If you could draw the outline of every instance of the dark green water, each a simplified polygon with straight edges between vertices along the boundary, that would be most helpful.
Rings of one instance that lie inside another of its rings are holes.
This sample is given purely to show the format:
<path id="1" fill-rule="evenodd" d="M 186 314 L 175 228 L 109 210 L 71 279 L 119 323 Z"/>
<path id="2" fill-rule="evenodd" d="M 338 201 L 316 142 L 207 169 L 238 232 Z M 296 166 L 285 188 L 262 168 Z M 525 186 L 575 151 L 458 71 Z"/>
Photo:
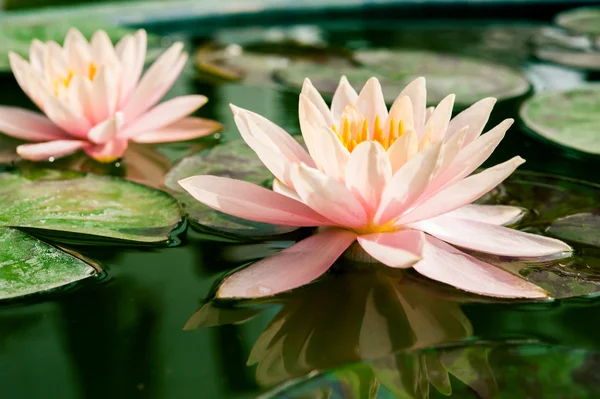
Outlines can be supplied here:
<path id="1" fill-rule="evenodd" d="M 517 355 L 501 351 L 491 360 L 505 398 L 559 398 L 598 397 L 598 356 L 592 353 L 600 350 L 600 339 L 594 324 L 600 316 L 600 299 L 570 299 L 548 303 L 526 304 L 456 302 L 435 296 L 435 290 L 391 292 L 388 281 L 375 275 L 333 273 L 333 282 L 321 283 L 268 306 L 257 317 L 245 323 L 183 331 L 183 327 L 209 294 L 212 285 L 222 274 L 265 249 L 210 242 L 190 229 L 177 247 L 158 249 L 103 247 L 73 247 L 98 262 L 108 271 L 105 279 L 85 283 L 65 292 L 0 307 L 0 396 L 4 398 L 252 398 L 276 382 L 306 374 L 313 369 L 326 370 L 357 362 L 361 357 L 384 358 L 399 351 L 461 342 L 518 340 L 525 349 Z M 296 92 L 238 84 L 209 85 L 196 83 L 192 65 L 170 95 L 201 92 L 211 99 L 198 115 L 218 120 L 227 125 L 220 139 L 226 140 L 238 137 L 228 106 L 230 102 L 263 115 L 293 133 L 298 133 Z M 518 154 L 528 160 L 522 169 L 575 177 L 600 184 L 597 160 L 578 159 L 526 135 L 516 125 L 487 164 L 493 164 Z M 477 33 L 468 33 L 472 46 L 463 40 L 458 27 L 445 27 L 437 37 L 455 34 L 459 39 L 420 42 L 421 33 L 413 29 L 387 31 L 363 28 L 351 29 L 357 25 L 349 21 L 347 30 L 337 28 L 327 36 L 334 45 L 357 47 L 374 45 L 428 47 L 434 42 L 462 53 L 477 53 L 482 45 Z M 287 338 L 282 343 L 263 350 L 265 368 L 246 365 L 252 346 L 279 310 Z M 511 40 L 508 47 L 483 57 L 490 59 L 512 55 L 508 63 L 522 67 L 548 85 L 571 76 L 584 80 L 586 75 L 558 70 L 549 75 L 536 75 L 536 64 L 510 48 Z M 521 374 L 543 375 L 548 369 L 563 371 L 567 376 L 543 392 L 534 384 L 525 388 L 509 384 Z M 0 104 L 28 104 L 24 96 L 10 77 L 3 77 Z M 496 107 L 490 124 L 517 115 L 518 101 L 509 101 Z M 457 397 L 481 397 L 481 390 L 470 389 L 453 377 Z M 184 155 L 191 144 L 165 146 L 162 151 L 174 160 Z M 420 357 L 421 353 L 401 355 L 394 364 L 404 364 Z M 429 320 L 414 328 L 414 314 L 429 315 Z M 342 391 L 333 391 L 332 397 L 352 397 Z M 320 397 L 308 390 L 298 397 Z M 377 317 L 365 311 L 378 308 Z M 569 373 L 571 369 L 580 369 L 580 374 Z M 432 398 L 439 394 L 432 388 Z M 504 378 L 502 372 L 514 374 Z"/>

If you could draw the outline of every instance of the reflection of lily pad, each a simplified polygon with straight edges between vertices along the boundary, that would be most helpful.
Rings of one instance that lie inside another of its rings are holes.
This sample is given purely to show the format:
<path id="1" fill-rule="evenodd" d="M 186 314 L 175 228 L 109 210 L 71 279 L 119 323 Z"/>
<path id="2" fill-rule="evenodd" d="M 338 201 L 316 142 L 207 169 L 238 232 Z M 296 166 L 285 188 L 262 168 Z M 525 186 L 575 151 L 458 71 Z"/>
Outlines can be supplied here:
<path id="1" fill-rule="evenodd" d="M 457 107 L 465 107 L 485 97 L 492 96 L 502 100 L 524 95 L 529 89 L 529 83 L 521 73 L 508 67 L 473 58 L 422 51 L 380 50 L 363 50 L 355 53 L 355 59 L 364 65 L 360 67 L 343 67 L 320 65 L 296 64 L 278 73 L 279 78 L 292 86 L 300 87 L 304 78 L 308 76 L 319 91 L 332 95 L 339 81 L 340 76 L 345 74 L 356 89 L 360 89 L 369 77 L 374 76 L 380 79 L 385 90 L 386 101 L 392 102 L 404 87 L 416 77 L 425 76 L 428 80 L 428 100 L 431 105 L 435 105 L 449 93 L 456 93 Z"/>
<path id="2" fill-rule="evenodd" d="M 591 213 L 579 213 L 559 219 L 552 223 L 548 230 L 553 235 L 564 240 L 600 247 L 600 215 Z"/>
<path id="3" fill-rule="evenodd" d="M 527 129 L 552 142 L 568 148 L 596 155 L 600 154 L 600 85 L 589 85 L 578 88 L 561 92 L 543 93 L 539 94 L 527 100 L 523 105 L 520 111 L 520 116 Z"/>
<path id="4" fill-rule="evenodd" d="M 137 242 L 154 243 L 168 241 L 168 235 L 181 221 L 180 208 L 175 199 L 163 192 L 134 183 L 115 178 L 72 172 L 65 172 L 42 169 L 43 170 L 17 171 L 0 174 L 0 226 L 31 228 L 70 234 L 76 239 L 80 239 L 82 234 Z"/>
<path id="5" fill-rule="evenodd" d="M 590 35 L 600 35 L 600 7 L 586 7 L 567 11 L 560 14 L 555 18 L 555 23 L 559 26 L 575 33 Z"/>
<path id="6" fill-rule="evenodd" d="M 263 237 L 286 233 L 296 228 L 286 226 L 278 226 L 244 220 L 216 211 L 202 204 L 182 189 L 177 182 L 182 179 L 197 175 L 208 175 L 223 176 L 246 181 L 257 184 L 268 184 L 273 176 L 256 155 L 243 140 L 235 140 L 217 146 L 184 159 L 170 171 L 165 180 L 165 185 L 169 190 L 173 191 L 183 204 L 187 214 L 193 223 L 217 233 L 221 232 L 229 235 L 247 237 Z"/>
<path id="7" fill-rule="evenodd" d="M 20 297 L 61 287 L 95 276 L 98 272 L 95 268 L 81 260 L 55 247 L 17 230 L 10 228 L 0 228 L 0 300 Z"/>

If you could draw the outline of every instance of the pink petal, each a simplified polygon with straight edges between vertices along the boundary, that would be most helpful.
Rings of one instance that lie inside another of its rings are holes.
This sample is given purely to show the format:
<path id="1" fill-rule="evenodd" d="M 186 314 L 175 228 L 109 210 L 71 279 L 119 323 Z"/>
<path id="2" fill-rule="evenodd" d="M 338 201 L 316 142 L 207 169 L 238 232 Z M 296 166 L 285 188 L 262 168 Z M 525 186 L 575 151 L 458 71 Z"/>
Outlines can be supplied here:
<path id="1" fill-rule="evenodd" d="M 347 166 L 345 170 L 345 178 L 346 186 L 356 198 L 360 199 L 368 213 L 374 213 L 378 206 L 383 191 L 386 186 L 392 177 L 392 169 L 388 155 L 380 143 L 373 141 L 366 141 L 361 143 L 354 149 L 349 158 Z"/>
<path id="2" fill-rule="evenodd" d="M 320 170 L 329 176 L 341 181 L 345 180 L 346 168 L 350 155 L 347 149 L 341 142 L 338 136 L 330 128 L 324 127 L 319 128 L 315 127 L 315 131 L 319 137 L 319 142 L 315 150 L 314 161 Z M 307 166 L 311 166 L 312 163 Z"/>
<path id="3" fill-rule="evenodd" d="M 332 99 L 331 112 L 334 123 L 335 122 L 339 121 L 341 117 L 343 111 L 346 106 L 350 104 L 355 104 L 358 98 L 358 95 L 354 89 L 350 84 L 346 76 L 342 76 Z"/>
<path id="4" fill-rule="evenodd" d="M 450 212 L 463 206 L 471 203 L 487 193 L 503 181 L 519 166 L 525 162 L 522 158 L 517 156 L 508 161 L 466 178 L 456 183 L 434 195 L 412 210 L 398 219 L 395 224 L 407 224 L 427 219 Z"/>
<path id="5" fill-rule="evenodd" d="M 385 102 L 381 86 L 377 78 L 371 77 L 366 83 L 359 94 L 356 104 L 357 107 L 369 124 L 369 134 L 372 135 L 374 130 L 374 125 L 376 117 L 379 117 L 380 123 L 384 123 L 387 119 L 388 115 L 388 111 Z"/>
<path id="6" fill-rule="evenodd" d="M 414 130 L 414 113 L 412 104 L 411 99 L 407 96 L 399 96 L 395 101 L 390 109 L 388 117 L 383 127 L 385 132 L 384 137 L 388 136 L 390 129 L 390 125 L 393 119 L 395 124 L 399 124 L 401 120 L 406 131 Z"/>
<path id="7" fill-rule="evenodd" d="M 161 143 L 182 141 L 191 140 L 209 135 L 222 129 L 222 125 L 216 121 L 195 117 L 187 117 L 173 124 L 158 130 L 138 135 L 131 140 L 140 143 Z"/>
<path id="8" fill-rule="evenodd" d="M 330 221 L 322 217 L 310 208 L 304 204 L 272 191 L 254 184 L 229 178 L 213 176 L 195 176 L 179 181 L 179 184 L 197 200 L 214 209 L 241 218 L 266 223 L 289 226 L 312 226 L 331 225 Z"/>
<path id="9" fill-rule="evenodd" d="M 88 139 L 92 142 L 96 144 L 104 144 L 114 139 L 117 135 L 123 124 L 124 119 L 122 112 L 117 112 L 114 117 L 107 120 L 98 124 L 91 129 L 88 134 Z"/>
<path id="10" fill-rule="evenodd" d="M 204 95 L 189 95 L 174 98 L 158 105 L 128 125 L 123 133 L 127 137 L 133 137 L 139 134 L 161 129 L 178 121 L 186 117 L 204 105 L 208 100 Z"/>
<path id="11" fill-rule="evenodd" d="M 39 73 L 43 73 L 44 67 L 44 61 L 46 57 L 46 52 L 45 45 L 41 41 L 37 39 L 33 39 L 29 51 L 29 62 L 32 69 Z"/>
<path id="12" fill-rule="evenodd" d="M 117 45 L 117 51 L 123 67 L 123 74 L 122 85 L 119 102 L 119 110 L 126 104 L 139 81 L 145 63 L 147 46 L 147 35 L 145 30 L 141 29 L 136 32 L 134 36 L 128 36 L 133 38 L 133 50 L 124 41 L 121 47 Z"/>
<path id="13" fill-rule="evenodd" d="M 395 268 L 409 268 L 422 259 L 422 249 L 425 236 L 422 232 L 414 230 L 403 230 L 399 231 L 386 233 L 378 233 L 360 236 L 358 238 L 358 242 L 365 251 L 374 258 L 387 266 Z"/>
<path id="14" fill-rule="evenodd" d="M 442 139 L 446 133 L 452 114 L 452 111 L 455 99 L 455 94 L 450 94 L 442 100 L 434 110 L 431 116 L 428 120 L 424 132 L 426 132 L 431 128 L 431 137 L 432 143 Z"/>
<path id="15" fill-rule="evenodd" d="M 446 135 L 446 141 L 460 130 L 466 126 L 470 126 L 463 145 L 467 145 L 480 136 L 488 120 L 492 110 L 496 102 L 496 98 L 486 98 L 479 101 L 460 113 L 450 121 Z"/>
<path id="16" fill-rule="evenodd" d="M 161 55 L 147 71 L 142 78 L 123 110 L 127 120 L 133 120 L 157 103 L 169 90 L 181 73 L 188 57 L 184 52 L 182 55 L 183 43 L 177 42 L 170 47 L 165 53 Z"/>
<path id="17" fill-rule="evenodd" d="M 252 298 L 272 295 L 293 289 L 309 283 L 325 273 L 335 261 L 356 239 L 356 235 L 350 231 L 334 229 L 322 232 L 301 241 L 295 245 L 239 271 L 226 278 L 219 288 L 217 298 Z"/>
<path id="18" fill-rule="evenodd" d="M 365 211 L 360 203 L 341 182 L 334 178 L 328 176 L 317 170 L 302 164 L 292 166 L 291 175 L 295 190 L 302 199 L 304 203 L 320 214 L 336 223 L 337 225 L 350 228 L 357 228 L 364 227 L 367 222 L 367 216 Z"/>
<path id="19" fill-rule="evenodd" d="M 45 141 L 61 139 L 68 139 L 70 136 L 59 128 L 43 115 L 27 110 L 15 107 L 10 107 L 0 106 L 0 132 L 1 132 L 16 138 L 28 141 Z"/>
<path id="20" fill-rule="evenodd" d="M 490 205 L 470 204 L 459 208 L 451 212 L 445 214 L 444 216 L 469 220 L 473 220 L 496 225 L 504 225 L 515 221 L 523 214 L 523 210 L 517 207 L 502 205 Z"/>
<path id="21" fill-rule="evenodd" d="M 86 146 L 86 142 L 74 140 L 56 140 L 43 143 L 29 144 L 21 145 L 17 147 L 17 152 L 22 158 L 34 161 L 46 161 L 52 158 L 58 159 L 59 158 L 70 154 Z"/>
<path id="22" fill-rule="evenodd" d="M 13 52 L 9 52 L 9 59 L 12 71 L 18 84 L 26 95 L 43 111 L 43 93 L 44 91 L 43 86 L 40 81 L 39 75 L 35 73 L 31 66 L 20 56 Z"/>
<path id="23" fill-rule="evenodd" d="M 421 230 L 442 240 L 461 247 L 481 252 L 514 257 L 537 257 L 558 254 L 573 251 L 570 247 L 561 241 L 547 237 L 531 234 L 500 226 L 472 220 L 464 220 L 443 215 L 431 219 L 411 224 L 410 227 Z"/>
<path id="24" fill-rule="evenodd" d="M 89 130 L 92 126 L 90 122 L 80 113 L 75 108 L 51 95 L 44 98 L 44 111 L 50 120 L 64 130 L 73 136 L 85 139 Z"/>
<path id="25" fill-rule="evenodd" d="M 301 131 L 307 148 L 310 155 L 313 159 L 317 158 L 319 154 L 318 151 L 320 147 L 320 137 L 317 129 L 320 127 L 330 127 L 325 118 L 322 114 L 306 95 L 300 93 L 299 106 L 299 116 Z"/>
<path id="26" fill-rule="evenodd" d="M 391 180 L 385 188 L 382 195 L 380 205 L 374 219 L 375 224 L 382 225 L 387 223 L 400 215 L 412 205 L 414 201 L 420 197 L 431 181 L 439 164 L 441 154 L 442 144 L 443 143 L 439 142 L 430 146 L 421 152 L 409 161 L 395 173 Z"/>
<path id="27" fill-rule="evenodd" d="M 70 104 L 75 110 L 77 112 L 82 115 L 92 124 L 95 119 L 93 109 L 95 105 L 92 96 L 93 84 L 88 78 L 81 76 L 74 76 L 69 85 L 68 89 L 69 93 L 68 95 Z"/>
<path id="28" fill-rule="evenodd" d="M 425 78 L 419 77 L 408 84 L 404 90 L 400 93 L 399 97 L 406 96 L 410 98 L 414 113 L 414 127 L 418 134 L 422 134 L 422 130 L 426 121 L 426 83 Z"/>
<path id="29" fill-rule="evenodd" d="M 119 92 L 115 76 L 110 68 L 106 67 L 101 67 L 96 74 L 93 82 L 91 95 L 93 100 L 91 111 L 94 123 L 99 123 L 113 116 L 116 110 Z"/>
<path id="30" fill-rule="evenodd" d="M 313 167 L 313 161 L 306 151 L 290 134 L 280 127 L 262 116 L 253 112 L 231 105 L 234 115 L 238 115 L 246 120 L 247 124 L 252 134 L 266 145 L 276 148 L 288 159 L 297 163 L 302 162 Z"/>
<path id="31" fill-rule="evenodd" d="M 100 144 L 84 148 L 84 151 L 90 156 L 96 160 L 103 163 L 113 162 L 123 157 L 128 145 L 127 139 L 117 137 L 103 144 Z"/>
<path id="32" fill-rule="evenodd" d="M 388 154 L 391 164 L 393 173 L 396 173 L 404 164 L 415 156 L 418 152 L 418 140 L 414 130 L 405 131 L 405 134 L 401 136 L 392 144 L 388 150 Z"/>
<path id="33" fill-rule="evenodd" d="M 427 195 L 432 195 L 462 179 L 469 175 L 473 172 L 486 161 L 504 137 L 506 132 L 513 122 L 513 119 L 507 119 L 490 131 L 473 142 L 462 148 L 454 159 L 453 162 L 438 174 L 428 189 Z"/>
<path id="34" fill-rule="evenodd" d="M 119 61 L 111 41 L 107 33 L 103 30 L 99 30 L 94 33 L 91 40 L 92 55 L 95 65 L 110 65 L 112 66 L 119 63 Z"/>
<path id="35" fill-rule="evenodd" d="M 523 279 L 494 266 L 483 262 L 435 238 L 427 236 L 423 248 L 424 259 L 413 266 L 416 271 L 427 277 L 453 286 L 460 289 L 482 295 L 497 297 L 522 298 L 547 298 L 548 294 L 545 290 Z"/>
<path id="36" fill-rule="evenodd" d="M 306 78 L 304 81 L 301 93 L 303 95 L 314 105 L 322 117 L 326 125 L 331 127 L 334 122 L 331 112 L 325 101 L 315 87 L 311 83 L 310 79 Z"/>
<path id="37" fill-rule="evenodd" d="M 273 181 L 272 188 L 274 192 L 284 195 L 289 198 L 302 202 L 301 198 L 298 195 L 295 191 L 284 184 L 279 180 L 278 179 L 274 179 Z"/>
<path id="38" fill-rule="evenodd" d="M 74 72 L 87 75 L 89 70 L 89 66 L 92 61 L 91 47 L 83 35 L 75 28 L 70 28 L 66 36 L 64 43 L 64 50 L 69 66 L 74 69 Z"/>
<path id="39" fill-rule="evenodd" d="M 451 137 L 449 140 L 445 141 L 443 148 L 443 152 L 442 161 L 438 171 L 438 175 L 447 169 L 452 163 L 456 158 L 462 147 L 468 128 L 468 126 L 466 126 Z"/>

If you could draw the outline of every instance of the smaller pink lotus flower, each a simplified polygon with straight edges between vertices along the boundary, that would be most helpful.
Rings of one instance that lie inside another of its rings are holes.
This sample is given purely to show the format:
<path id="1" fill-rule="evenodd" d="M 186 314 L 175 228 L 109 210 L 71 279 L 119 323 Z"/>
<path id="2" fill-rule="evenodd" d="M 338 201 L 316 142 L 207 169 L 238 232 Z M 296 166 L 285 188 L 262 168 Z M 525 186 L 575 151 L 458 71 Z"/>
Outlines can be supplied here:
<path id="1" fill-rule="evenodd" d="M 156 143 L 189 140 L 210 134 L 220 129 L 221 125 L 214 121 L 188 116 L 207 102 L 207 97 L 200 95 L 180 96 L 156 106 L 178 78 L 188 58 L 181 43 L 175 43 L 142 75 L 146 55 L 147 39 L 145 30 L 140 30 L 134 35 L 127 35 L 114 47 L 105 31 L 97 31 L 89 43 L 77 29 L 68 31 L 63 47 L 52 41 L 45 43 L 35 40 L 31 44 L 29 63 L 13 52 L 9 54 L 12 71 L 22 89 L 46 116 L 23 109 L 5 106 L 0 107 L 0 132 L 19 139 L 37 143 L 18 146 L 17 151 L 23 158 L 35 161 L 63 157 L 81 149 L 99 162 L 111 162 L 123 156 L 129 140 L 140 143 Z"/>
<path id="2" fill-rule="evenodd" d="M 194 198 L 215 209 L 244 219 L 289 226 L 318 226 L 318 233 L 275 255 L 258 262 L 227 277 L 219 289 L 217 297 L 256 297 L 274 294 L 306 284 L 325 273 L 338 257 L 351 247 L 392 268 L 412 268 L 422 275 L 467 291 L 487 296 L 542 298 L 548 295 L 543 289 L 521 278 L 463 252 L 456 247 L 508 257 L 533 258 L 568 254 L 572 249 L 561 241 L 504 227 L 520 216 L 521 210 L 515 207 L 470 204 L 493 189 L 525 161 L 518 156 L 477 174 L 471 175 L 494 151 L 513 121 L 509 119 L 481 135 L 496 99 L 483 99 L 451 120 L 454 95 L 447 96 L 436 108 L 426 109 L 426 91 L 424 78 L 416 79 L 403 90 L 388 112 L 379 82 L 374 78 L 369 80 L 358 95 L 343 77 L 329 107 L 307 78 L 300 97 L 300 124 L 308 152 L 284 130 L 257 114 L 232 106 L 236 123 L 243 138 L 274 175 L 273 191 L 245 182 L 216 176 L 194 176 L 179 182 Z"/>

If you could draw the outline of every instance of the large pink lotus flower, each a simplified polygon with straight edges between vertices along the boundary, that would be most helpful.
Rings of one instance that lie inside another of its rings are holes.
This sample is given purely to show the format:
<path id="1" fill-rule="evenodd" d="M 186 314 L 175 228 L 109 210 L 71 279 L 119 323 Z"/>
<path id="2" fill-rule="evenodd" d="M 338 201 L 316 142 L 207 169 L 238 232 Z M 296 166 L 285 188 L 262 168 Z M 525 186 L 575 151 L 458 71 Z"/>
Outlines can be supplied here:
<path id="1" fill-rule="evenodd" d="M 181 43 L 174 43 L 141 77 L 146 57 L 147 35 L 142 29 L 134 35 L 127 35 L 114 47 L 105 31 L 96 31 L 89 44 L 78 30 L 72 28 L 67 35 L 63 47 L 52 41 L 45 43 L 35 40 L 31 44 L 29 63 L 15 53 L 9 53 L 12 70 L 20 86 L 35 104 L 45 113 L 46 117 L 28 110 L 11 107 L 0 107 L 0 131 L 14 137 L 37 143 L 18 146 L 17 151 L 23 158 L 36 161 L 65 156 L 81 149 L 100 162 L 111 162 L 121 157 L 126 150 L 129 140 L 141 143 L 155 143 L 187 140 L 213 133 L 222 127 L 217 122 L 188 116 L 207 102 L 207 98 L 201 94 L 178 97 L 156 106 L 178 78 L 188 58 Z"/>
<path id="2" fill-rule="evenodd" d="M 244 139 L 276 177 L 272 191 L 256 185 L 223 177 L 196 176 L 183 180 L 179 183 L 198 200 L 215 209 L 244 219 L 289 226 L 319 226 L 318 233 L 275 255 L 258 262 L 229 276 L 219 288 L 218 297 L 253 297 L 269 295 L 303 285 L 322 275 L 355 241 L 371 257 L 392 268 L 413 268 L 422 275 L 477 294 L 501 297 L 547 297 L 547 292 L 527 281 L 461 251 L 452 245 L 471 250 L 510 257 L 529 258 L 568 254 L 572 248 L 558 240 L 511 229 L 501 226 L 517 219 L 522 211 L 515 207 L 470 204 L 494 188 L 525 161 L 517 157 L 469 177 L 490 155 L 502 139 L 513 121 L 506 120 L 485 134 L 481 134 L 496 100 L 484 99 L 451 119 L 454 95 L 447 96 L 436 108 L 426 109 L 426 91 L 424 78 L 416 79 L 404 89 L 388 112 L 378 79 L 371 78 L 358 95 L 343 77 L 329 108 L 308 79 L 300 96 L 300 126 L 309 153 L 285 131 L 257 114 L 234 107 L 235 121 Z"/>

